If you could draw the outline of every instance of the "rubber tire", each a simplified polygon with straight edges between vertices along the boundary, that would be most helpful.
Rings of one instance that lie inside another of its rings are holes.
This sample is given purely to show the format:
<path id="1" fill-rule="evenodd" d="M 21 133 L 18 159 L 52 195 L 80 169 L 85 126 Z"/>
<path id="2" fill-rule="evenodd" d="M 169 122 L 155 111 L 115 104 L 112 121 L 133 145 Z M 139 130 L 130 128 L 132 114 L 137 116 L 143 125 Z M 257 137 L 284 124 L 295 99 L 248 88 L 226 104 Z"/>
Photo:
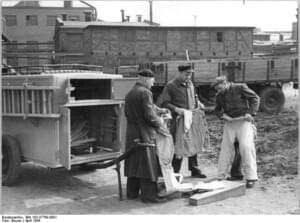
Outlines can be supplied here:
<path id="1" fill-rule="evenodd" d="M 285 102 L 285 98 L 284 94 L 280 88 L 274 87 L 266 87 L 268 88 L 264 88 L 260 93 L 260 110 L 264 112 L 271 113 L 278 113 L 281 111 L 283 107 Z"/>
<path id="2" fill-rule="evenodd" d="M 2 138 L 2 185 L 8 186 L 12 185 L 16 183 L 20 175 L 21 169 L 21 152 L 18 144 L 16 140 L 11 136 L 7 135 L 3 135 Z"/>

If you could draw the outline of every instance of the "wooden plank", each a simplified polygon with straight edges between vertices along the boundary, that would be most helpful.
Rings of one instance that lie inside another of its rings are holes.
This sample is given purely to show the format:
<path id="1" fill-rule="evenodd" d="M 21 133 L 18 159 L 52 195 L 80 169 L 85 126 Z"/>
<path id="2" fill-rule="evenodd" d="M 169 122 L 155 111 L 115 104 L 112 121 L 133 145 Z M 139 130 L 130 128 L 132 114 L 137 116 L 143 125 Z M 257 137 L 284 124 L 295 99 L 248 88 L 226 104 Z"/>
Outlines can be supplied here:
<path id="1" fill-rule="evenodd" d="M 11 90 L 8 90 L 7 93 L 7 109 L 8 107 L 7 112 L 10 113 L 11 113 L 12 109 L 11 108 Z"/>
<path id="2" fill-rule="evenodd" d="M 4 90 L 1 92 L 3 93 L 2 98 L 3 107 L 2 108 L 2 112 L 5 112 L 6 114 L 7 110 L 7 106 L 6 102 L 7 104 L 6 100 L 7 102 L 6 97 L 6 92 L 8 91 Z"/>
<path id="3" fill-rule="evenodd" d="M 43 114 L 47 114 L 47 101 L 46 94 L 46 90 L 42 90 L 42 103 L 43 107 L 42 112 Z"/>
<path id="4" fill-rule="evenodd" d="M 47 91 L 48 93 L 47 97 L 48 105 L 48 112 L 50 115 L 53 111 L 52 110 L 52 102 L 53 94 L 52 90 Z"/>
<path id="5" fill-rule="evenodd" d="M 25 107 L 24 109 L 25 103 L 24 91 L 22 89 L 21 91 L 21 103 L 20 101 L 21 105 L 21 109 L 20 113 L 25 113 Z"/>
<path id="6" fill-rule="evenodd" d="M 225 184 L 225 188 L 221 189 L 194 195 L 190 197 L 189 202 L 190 205 L 194 205 L 195 206 L 199 205 L 206 204 L 222 200 L 232 197 L 240 196 L 245 194 L 246 189 L 245 187 L 245 183 L 230 181 L 221 181 Z"/>
<path id="7" fill-rule="evenodd" d="M 35 103 L 36 109 L 36 113 L 39 114 L 41 113 L 41 109 L 40 111 L 41 105 L 41 100 L 40 102 L 41 95 L 41 91 L 39 90 L 35 90 L 36 104 Z"/>
<path id="8" fill-rule="evenodd" d="M 30 90 L 31 94 L 31 113 L 33 114 L 37 113 L 35 111 L 35 91 L 34 90 Z"/>

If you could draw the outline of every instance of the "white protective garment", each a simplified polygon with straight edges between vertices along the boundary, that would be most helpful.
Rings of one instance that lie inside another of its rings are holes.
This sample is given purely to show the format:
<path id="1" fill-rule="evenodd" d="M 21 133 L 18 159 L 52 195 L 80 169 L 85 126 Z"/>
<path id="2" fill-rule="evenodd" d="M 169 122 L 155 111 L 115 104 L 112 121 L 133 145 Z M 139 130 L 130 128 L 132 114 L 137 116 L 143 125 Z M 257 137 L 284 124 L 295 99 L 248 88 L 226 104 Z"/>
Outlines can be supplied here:
<path id="1" fill-rule="evenodd" d="M 247 180 L 257 180 L 258 178 L 257 174 L 256 153 L 255 146 L 254 142 L 255 130 L 252 123 L 248 121 L 242 120 L 238 120 L 234 121 L 230 121 L 225 123 L 223 133 L 223 137 L 221 146 L 221 150 L 218 163 L 218 178 L 223 179 L 230 176 L 230 172 L 231 166 L 233 162 L 234 156 L 234 141 L 236 137 L 238 139 L 242 162 L 242 170 L 244 175 Z"/>
<path id="2" fill-rule="evenodd" d="M 173 139 L 171 135 L 172 134 L 162 134 L 158 133 L 156 136 L 157 153 L 159 160 L 163 177 L 165 183 L 166 189 L 167 194 L 172 193 L 177 191 L 184 192 L 191 191 L 193 187 L 193 185 L 189 183 L 186 183 L 182 184 L 178 182 L 171 163 L 173 158 L 174 152 L 174 146 Z"/>
<path id="3" fill-rule="evenodd" d="M 184 132 L 186 133 L 190 130 L 192 123 L 193 118 L 193 114 L 191 110 L 188 110 L 184 109 Z"/>

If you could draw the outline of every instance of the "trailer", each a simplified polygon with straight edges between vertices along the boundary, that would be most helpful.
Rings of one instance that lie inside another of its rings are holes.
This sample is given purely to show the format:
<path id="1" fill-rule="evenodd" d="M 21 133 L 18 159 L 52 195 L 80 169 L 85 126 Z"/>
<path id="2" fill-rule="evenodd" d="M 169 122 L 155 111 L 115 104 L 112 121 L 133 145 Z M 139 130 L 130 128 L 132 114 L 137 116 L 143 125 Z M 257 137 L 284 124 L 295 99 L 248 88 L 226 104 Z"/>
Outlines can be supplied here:
<path id="1" fill-rule="evenodd" d="M 211 103 L 215 94 L 214 90 L 209 86 L 217 76 L 225 75 L 229 81 L 241 83 L 245 83 L 259 95 L 261 99 L 260 108 L 262 111 L 271 113 L 278 112 L 284 107 L 285 97 L 282 91 L 283 83 L 294 82 L 294 88 L 298 88 L 298 60 L 297 56 L 292 56 L 280 56 L 276 57 L 272 56 L 268 57 L 257 57 L 245 59 L 219 59 L 189 60 L 194 70 L 192 78 L 200 98 L 203 102 Z M 139 64 L 138 69 L 147 68 L 151 69 L 154 72 L 156 81 L 153 89 L 155 97 L 159 95 L 166 83 L 176 77 L 178 73 L 177 68 L 179 64 L 187 63 L 187 61 L 182 60 L 178 61 L 161 61 Z M 122 72 L 121 66 L 118 71 L 126 76 L 125 72 L 128 68 Z"/>
<path id="2" fill-rule="evenodd" d="M 90 164 L 102 163 L 119 157 L 124 150 L 124 145 L 126 122 L 124 114 L 124 98 L 126 94 L 136 82 L 136 78 L 125 78 L 121 75 L 103 74 L 101 66 L 75 65 L 47 65 L 43 66 L 14 68 L 14 74 L 2 73 L 2 121 L 3 125 L 2 146 L 3 158 L 2 185 L 10 185 L 15 184 L 20 174 L 21 163 L 26 162 L 32 162 L 50 168 L 65 168 L 69 170 L 76 166 L 84 167 Z"/>

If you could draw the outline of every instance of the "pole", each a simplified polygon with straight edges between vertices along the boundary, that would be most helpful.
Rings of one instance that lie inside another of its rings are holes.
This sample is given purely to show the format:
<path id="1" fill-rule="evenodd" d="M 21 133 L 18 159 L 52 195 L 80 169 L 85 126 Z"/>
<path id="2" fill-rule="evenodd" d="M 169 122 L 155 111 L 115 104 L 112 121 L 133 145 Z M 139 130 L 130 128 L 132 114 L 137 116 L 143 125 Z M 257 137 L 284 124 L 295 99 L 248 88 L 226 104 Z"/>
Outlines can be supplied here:
<path id="1" fill-rule="evenodd" d="M 149 0 L 149 18 L 151 26 L 153 22 L 153 17 L 152 4 L 152 0 Z"/>
<path id="2" fill-rule="evenodd" d="M 300 175 L 299 177 L 300 169 L 300 147 L 299 149 L 300 142 L 300 138 L 298 134 L 298 136 L 298 170 L 298 182 L 298 197 L 299 201 L 298 206 L 299 206 L 298 213 L 300 213 L 300 192 L 299 194 L 300 188 Z M 300 10 L 300 0 L 298 0 L 297 17 L 297 34 L 298 52 L 298 60 L 299 62 L 300 54 L 300 46 L 299 42 L 300 30 L 299 22 Z M 298 66 L 298 95 L 300 94 L 299 87 L 300 70 L 300 66 Z M 298 108 L 298 116 L 299 118 L 300 109 L 299 105 Z M 298 122 L 298 130 L 300 127 L 300 122 Z"/>

